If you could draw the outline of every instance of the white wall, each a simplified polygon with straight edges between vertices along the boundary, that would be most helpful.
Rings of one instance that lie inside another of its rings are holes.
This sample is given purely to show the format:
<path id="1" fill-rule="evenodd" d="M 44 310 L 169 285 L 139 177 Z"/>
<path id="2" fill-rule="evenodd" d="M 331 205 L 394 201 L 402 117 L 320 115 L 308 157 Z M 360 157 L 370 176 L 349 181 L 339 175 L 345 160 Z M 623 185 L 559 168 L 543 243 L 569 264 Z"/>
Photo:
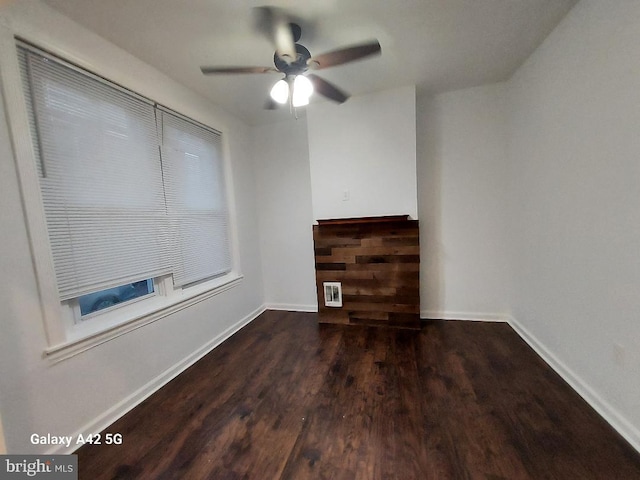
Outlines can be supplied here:
<path id="1" fill-rule="evenodd" d="M 418 96 L 418 186 L 421 227 L 421 314 L 423 318 L 488 319 L 506 319 L 509 313 L 508 300 L 508 245 L 506 235 L 508 168 L 505 122 L 504 83 L 442 94 L 432 98 L 422 95 Z"/>
<path id="2" fill-rule="evenodd" d="M 417 219 L 417 205 L 415 159 L 415 95 L 413 86 L 352 98 L 344 105 L 335 105 L 327 101 L 319 102 L 309 107 L 306 118 L 253 127 L 251 131 L 259 218 L 265 302 L 269 308 L 317 311 L 312 231 L 312 224 L 319 218 L 330 218 L 408 214 Z M 350 201 L 342 201 L 343 189 L 349 189 Z"/>
<path id="3" fill-rule="evenodd" d="M 262 305 L 262 285 L 249 128 L 150 67 L 38 3 L 26 1 L 15 3 L 2 13 L 6 15 L 0 23 L 9 23 L 22 36 L 62 53 L 99 73 L 205 123 L 222 129 L 229 139 L 235 189 L 241 269 L 245 277 L 239 286 L 61 362 L 52 364 L 43 358 L 43 350 L 47 347 L 15 166 L 2 104 L 0 110 L 0 265 L 3 279 L 0 297 L 2 331 L 0 335 L 0 412 L 8 451 L 18 453 L 39 453 L 50 449 L 31 445 L 28 438 L 31 433 L 67 435 L 101 429 L 200 353 L 238 325 L 252 318 Z"/>
<path id="4" fill-rule="evenodd" d="M 510 323 L 561 375 L 640 451 L 640 323 L 637 318 L 640 311 L 640 159 L 640 1 L 604 2 L 582 0 L 507 83 L 418 98 L 418 168 L 422 255 L 422 315 L 450 318 L 509 318 Z"/>
<path id="5" fill-rule="evenodd" d="M 265 301 L 269 308 L 317 311 L 312 231 L 312 224 L 319 218 L 408 214 L 417 219 L 415 156 L 415 95 L 413 86 L 352 98 L 342 106 L 325 101 L 310 106 L 306 118 L 252 127 L 251 131 L 259 217 Z M 344 188 L 350 189 L 350 201 L 341 201 Z M 340 178 L 337 182 L 328 174 L 332 172 Z"/>
<path id="6" fill-rule="evenodd" d="M 510 157 L 515 173 L 511 191 L 513 243 L 519 247 L 515 260 L 513 315 L 522 330 L 591 403 L 640 449 L 640 213 L 640 2 L 633 0 L 609 2 L 582 0 L 509 82 L 512 111 L 509 118 L 511 143 Z"/>
<path id="7" fill-rule="evenodd" d="M 317 310 L 312 229 L 313 222 L 307 132 L 307 124 L 304 118 L 295 121 L 293 117 L 288 121 L 258 126 L 251 129 L 260 233 L 265 302 L 268 308 L 313 311 Z"/>
<path id="8" fill-rule="evenodd" d="M 411 86 L 351 98 L 346 103 L 339 105 L 328 102 L 313 103 L 308 108 L 307 118 L 308 124 L 313 214 L 314 220 L 320 219 L 409 214 L 413 218 L 417 218 L 415 97 L 415 88 Z M 348 191 L 349 200 L 343 201 L 344 191 Z"/>

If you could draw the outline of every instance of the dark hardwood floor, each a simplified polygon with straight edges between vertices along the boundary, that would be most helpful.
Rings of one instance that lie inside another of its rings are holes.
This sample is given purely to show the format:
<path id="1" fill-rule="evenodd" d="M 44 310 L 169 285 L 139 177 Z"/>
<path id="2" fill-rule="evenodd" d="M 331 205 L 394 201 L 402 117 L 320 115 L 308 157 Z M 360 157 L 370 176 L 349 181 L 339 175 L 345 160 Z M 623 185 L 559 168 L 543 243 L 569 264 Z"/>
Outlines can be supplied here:
<path id="1" fill-rule="evenodd" d="M 130 478 L 155 479 L 559 479 L 640 479 L 640 457 L 565 383 L 506 324 L 446 321 L 427 322 L 421 331 L 319 324 L 315 314 L 266 312 L 105 431 L 124 435 L 123 445 L 86 445 L 79 450 L 79 479 Z"/>

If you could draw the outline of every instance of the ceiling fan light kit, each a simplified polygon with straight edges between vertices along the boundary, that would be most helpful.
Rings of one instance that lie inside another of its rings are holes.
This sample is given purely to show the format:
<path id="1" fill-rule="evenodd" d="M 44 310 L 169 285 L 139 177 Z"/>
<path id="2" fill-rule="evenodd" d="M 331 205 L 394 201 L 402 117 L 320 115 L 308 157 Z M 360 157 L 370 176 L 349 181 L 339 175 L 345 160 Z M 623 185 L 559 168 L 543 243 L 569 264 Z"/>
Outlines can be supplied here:
<path id="1" fill-rule="evenodd" d="M 234 66 L 215 67 L 201 66 L 202 74 L 284 73 L 285 77 L 277 82 L 270 91 L 270 96 L 275 104 L 285 104 L 289 102 L 291 107 L 300 107 L 308 104 L 311 96 L 315 92 L 337 103 L 344 103 L 350 96 L 331 83 L 312 73 L 307 73 L 308 70 L 318 70 L 350 62 L 381 53 L 381 47 L 377 40 L 332 51 L 313 57 L 307 48 L 297 43 L 301 36 L 302 31 L 299 25 L 290 21 L 290 16 L 281 9 L 273 7 L 260 7 L 253 9 L 257 19 L 257 28 L 268 36 L 275 46 L 274 67 Z M 273 103 L 269 101 L 266 108 L 272 108 Z"/>
<path id="2" fill-rule="evenodd" d="M 271 98 L 276 102 L 280 104 L 286 104 L 290 99 L 293 107 L 298 107 L 308 105 L 311 96 L 314 90 L 311 81 L 303 75 L 288 76 L 278 81 L 272 88 L 270 94 Z"/>

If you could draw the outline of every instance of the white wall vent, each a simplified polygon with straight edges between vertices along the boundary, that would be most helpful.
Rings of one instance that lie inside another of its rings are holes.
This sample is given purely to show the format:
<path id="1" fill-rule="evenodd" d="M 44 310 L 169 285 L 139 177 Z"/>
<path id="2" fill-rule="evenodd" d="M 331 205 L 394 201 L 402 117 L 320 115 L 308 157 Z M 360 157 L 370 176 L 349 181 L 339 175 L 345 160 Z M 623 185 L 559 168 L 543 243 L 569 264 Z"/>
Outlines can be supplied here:
<path id="1" fill-rule="evenodd" d="M 323 282 L 325 303 L 325 306 L 330 307 L 342 307 L 342 291 L 341 282 Z"/>

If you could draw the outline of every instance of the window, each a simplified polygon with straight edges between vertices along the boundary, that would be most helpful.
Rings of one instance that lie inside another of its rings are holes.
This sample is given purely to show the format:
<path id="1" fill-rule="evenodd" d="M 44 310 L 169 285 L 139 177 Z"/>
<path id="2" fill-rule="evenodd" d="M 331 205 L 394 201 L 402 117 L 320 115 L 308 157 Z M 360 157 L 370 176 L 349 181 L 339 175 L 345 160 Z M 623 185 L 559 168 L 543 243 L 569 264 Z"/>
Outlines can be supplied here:
<path id="1" fill-rule="evenodd" d="M 170 273 L 169 250 L 162 173 L 157 137 L 154 106 L 142 100 L 43 56 L 21 48 L 21 59 L 26 96 L 30 101 L 30 116 L 40 183 L 60 300 L 68 300 L 97 291 Z"/>
<path id="2" fill-rule="evenodd" d="M 169 296 L 232 271 L 232 260 L 221 134 L 144 98 L 20 42 L 18 54 L 41 193 L 59 297 L 62 305 L 73 311 L 75 323 L 93 319 L 123 306 L 160 295 Z"/>
<path id="3" fill-rule="evenodd" d="M 85 318 L 91 314 L 101 311 L 105 309 L 144 297 L 155 292 L 152 278 L 146 280 L 140 281 L 87 294 L 79 297 L 78 301 L 81 317 Z"/>
<path id="4" fill-rule="evenodd" d="M 220 135 L 200 127 L 167 111 L 162 111 L 160 116 L 162 129 L 162 162 L 165 184 L 167 212 L 174 246 L 171 250 L 171 260 L 174 285 L 183 286 L 226 273 L 231 270 L 231 262 L 228 231 L 228 223 L 220 143 Z"/>

